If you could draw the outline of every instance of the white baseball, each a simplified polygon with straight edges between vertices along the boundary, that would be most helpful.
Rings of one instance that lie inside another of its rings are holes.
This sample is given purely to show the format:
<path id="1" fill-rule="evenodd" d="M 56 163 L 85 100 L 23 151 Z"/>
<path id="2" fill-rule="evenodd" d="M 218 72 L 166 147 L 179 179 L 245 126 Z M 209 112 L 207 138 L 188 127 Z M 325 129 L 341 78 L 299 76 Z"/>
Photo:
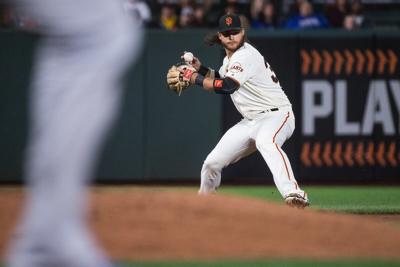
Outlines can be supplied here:
<path id="1" fill-rule="evenodd" d="M 184 61 L 188 64 L 192 63 L 193 61 L 194 55 L 190 52 L 185 52 L 183 56 Z"/>

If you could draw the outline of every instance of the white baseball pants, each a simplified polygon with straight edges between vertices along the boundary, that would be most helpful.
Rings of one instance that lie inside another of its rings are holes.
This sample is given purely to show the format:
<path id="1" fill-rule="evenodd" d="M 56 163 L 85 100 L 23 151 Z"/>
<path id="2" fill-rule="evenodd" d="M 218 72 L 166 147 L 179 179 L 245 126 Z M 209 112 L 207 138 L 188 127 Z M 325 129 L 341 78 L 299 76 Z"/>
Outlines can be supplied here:
<path id="1" fill-rule="evenodd" d="M 291 107 L 283 107 L 276 111 L 270 111 L 263 113 L 257 118 L 253 120 L 243 119 L 227 131 L 216 146 L 207 157 L 202 167 L 201 174 L 201 183 L 199 193 L 204 194 L 214 192 L 219 186 L 221 182 L 221 172 L 223 168 L 258 150 L 266 162 L 272 172 L 274 181 L 279 191 L 284 198 L 291 193 L 298 193 L 305 197 L 305 192 L 301 190 L 297 183 L 287 156 L 281 147 L 286 140 L 292 135 L 295 127 L 295 118 Z"/>
<path id="2" fill-rule="evenodd" d="M 6 267 L 108 267 L 112 264 L 98 247 L 87 226 L 86 216 L 87 204 L 86 198 L 87 186 L 94 171 L 101 147 L 118 111 L 121 92 L 120 77 L 140 47 L 141 32 L 124 13 L 118 0 L 18 0 L 20 10 L 38 22 L 43 37 L 36 55 L 30 103 L 30 130 L 26 158 L 25 178 L 28 184 L 26 206 L 14 239 L 9 249 Z"/>

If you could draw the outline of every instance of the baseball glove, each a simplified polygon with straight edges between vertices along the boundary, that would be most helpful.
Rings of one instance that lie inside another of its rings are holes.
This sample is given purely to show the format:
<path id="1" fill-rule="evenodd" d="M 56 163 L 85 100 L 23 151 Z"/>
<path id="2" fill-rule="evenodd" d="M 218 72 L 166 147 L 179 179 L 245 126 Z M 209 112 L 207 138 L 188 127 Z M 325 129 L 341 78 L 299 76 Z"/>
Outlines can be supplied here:
<path id="1" fill-rule="evenodd" d="M 176 93 L 180 96 L 183 90 L 186 90 L 190 85 L 190 79 L 192 75 L 196 70 L 191 66 L 185 63 L 178 63 L 178 64 L 171 66 L 168 71 L 167 76 L 167 80 L 168 88 Z"/>

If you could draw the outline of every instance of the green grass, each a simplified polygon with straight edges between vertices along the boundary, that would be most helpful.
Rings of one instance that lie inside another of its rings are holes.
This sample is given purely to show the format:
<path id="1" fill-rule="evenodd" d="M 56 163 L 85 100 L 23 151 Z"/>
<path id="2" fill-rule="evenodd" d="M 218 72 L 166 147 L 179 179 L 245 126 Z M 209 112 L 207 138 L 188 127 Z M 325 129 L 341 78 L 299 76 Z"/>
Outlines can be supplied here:
<path id="1" fill-rule="evenodd" d="M 328 261 L 284 260 L 266 260 L 264 261 L 226 261 L 204 262 L 143 262 L 127 263 L 121 266 L 128 267 L 399 267 L 400 263 L 392 261 L 368 261 L 364 260 L 340 261 Z"/>
<path id="2" fill-rule="evenodd" d="M 365 214 L 393 214 L 400 213 L 400 186 L 314 186 L 310 186 L 302 188 L 307 192 L 310 199 L 312 208 L 326 210 L 350 213 Z M 239 187 L 235 186 L 222 186 L 219 192 L 225 194 L 234 194 L 259 198 L 282 202 L 282 198 L 274 186 L 243 186 Z"/>

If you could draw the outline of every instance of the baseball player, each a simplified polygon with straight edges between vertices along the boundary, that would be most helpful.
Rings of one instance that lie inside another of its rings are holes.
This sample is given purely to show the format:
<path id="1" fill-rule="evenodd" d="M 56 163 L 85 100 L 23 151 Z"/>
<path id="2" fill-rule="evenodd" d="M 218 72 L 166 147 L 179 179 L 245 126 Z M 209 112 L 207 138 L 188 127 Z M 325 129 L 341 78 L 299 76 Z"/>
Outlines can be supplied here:
<path id="1" fill-rule="evenodd" d="M 309 205 L 307 194 L 300 188 L 295 178 L 288 158 L 281 147 L 292 134 L 295 128 L 295 119 L 290 102 L 283 90 L 274 72 L 259 51 L 246 41 L 246 34 L 238 15 L 232 14 L 220 17 L 218 32 L 205 40 L 210 44 L 219 44 L 225 49 L 226 55 L 218 72 L 203 66 L 197 57 L 193 58 L 192 65 L 197 72 L 185 72 L 183 77 L 192 83 L 201 86 L 206 90 L 220 94 L 229 94 L 236 108 L 244 118 L 225 133 L 217 145 L 207 157 L 201 171 L 201 183 L 199 193 L 204 194 L 215 192 L 221 181 L 221 172 L 223 168 L 258 150 L 271 170 L 275 184 L 288 205 L 303 208 Z"/>
<path id="2" fill-rule="evenodd" d="M 43 35 L 36 55 L 30 101 L 30 131 L 26 156 L 25 177 L 28 184 L 26 203 L 22 218 L 8 251 L 6 267 L 109 267 L 113 265 L 96 244 L 86 224 L 86 215 L 87 205 L 86 196 L 87 184 L 92 176 L 100 150 L 106 135 L 117 114 L 121 92 L 119 84 L 120 77 L 140 47 L 141 39 L 141 31 L 128 15 L 123 12 L 121 3 L 116 0 L 19 0 L 15 2 L 18 11 L 33 19 L 39 26 L 38 31 Z"/>

